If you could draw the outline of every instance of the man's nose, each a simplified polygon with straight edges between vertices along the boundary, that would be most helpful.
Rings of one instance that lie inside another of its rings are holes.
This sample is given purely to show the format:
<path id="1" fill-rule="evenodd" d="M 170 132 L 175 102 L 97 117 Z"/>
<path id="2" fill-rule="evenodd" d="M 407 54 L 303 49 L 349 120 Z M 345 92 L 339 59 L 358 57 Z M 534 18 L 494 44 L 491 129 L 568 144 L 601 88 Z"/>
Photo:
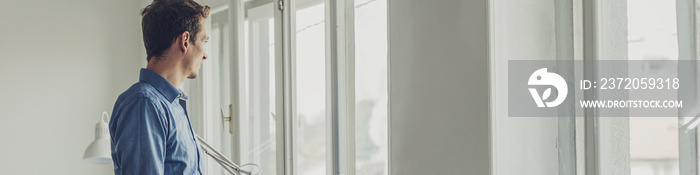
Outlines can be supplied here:
<path id="1" fill-rule="evenodd" d="M 208 58 L 208 54 L 206 53 L 204 53 L 203 58 L 203 60 L 206 60 Z"/>

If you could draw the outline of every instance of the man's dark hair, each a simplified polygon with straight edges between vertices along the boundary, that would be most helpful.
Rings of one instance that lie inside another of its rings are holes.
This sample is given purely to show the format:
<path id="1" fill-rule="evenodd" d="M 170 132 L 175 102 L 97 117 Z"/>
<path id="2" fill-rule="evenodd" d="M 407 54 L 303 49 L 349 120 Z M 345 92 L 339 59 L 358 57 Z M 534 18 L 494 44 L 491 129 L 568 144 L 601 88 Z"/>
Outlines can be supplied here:
<path id="1" fill-rule="evenodd" d="M 201 31 L 200 20 L 209 17 L 210 6 L 203 6 L 192 0 L 154 0 L 151 4 L 144 8 L 141 13 L 142 17 L 142 28 L 143 38 L 147 54 L 147 62 L 153 57 L 160 57 L 172 44 L 179 35 L 186 31 L 190 33 L 190 40 L 195 43 L 197 34 Z"/>

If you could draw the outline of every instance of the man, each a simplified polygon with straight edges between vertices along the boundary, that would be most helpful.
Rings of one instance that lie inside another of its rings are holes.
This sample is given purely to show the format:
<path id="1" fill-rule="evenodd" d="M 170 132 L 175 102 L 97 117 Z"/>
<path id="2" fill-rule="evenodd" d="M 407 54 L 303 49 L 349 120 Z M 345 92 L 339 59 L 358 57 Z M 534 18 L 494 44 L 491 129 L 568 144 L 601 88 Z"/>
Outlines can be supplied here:
<path id="1" fill-rule="evenodd" d="M 203 46 L 208 39 L 205 23 L 210 8 L 199 4 L 191 0 L 155 0 L 142 11 L 142 29 L 144 42 L 147 53 L 147 68 L 140 70 L 140 81 L 121 94 L 116 101 L 109 126 L 111 138 L 111 153 L 114 165 L 114 170 L 117 175 L 126 174 L 130 175 L 143 174 L 153 175 L 158 174 L 202 174 L 201 163 L 205 156 L 201 153 L 186 111 L 186 103 L 187 97 L 179 88 L 186 78 L 196 78 L 203 60 L 207 58 Z"/>

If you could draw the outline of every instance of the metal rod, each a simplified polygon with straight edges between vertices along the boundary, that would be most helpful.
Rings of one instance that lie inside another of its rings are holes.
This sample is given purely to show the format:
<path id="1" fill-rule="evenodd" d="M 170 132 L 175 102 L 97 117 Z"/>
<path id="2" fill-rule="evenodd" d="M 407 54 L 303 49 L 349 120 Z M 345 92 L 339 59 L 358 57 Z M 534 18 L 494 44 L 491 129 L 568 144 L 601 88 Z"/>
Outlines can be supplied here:
<path id="1" fill-rule="evenodd" d="M 251 175 L 253 174 L 249 171 L 243 170 L 238 165 L 231 161 L 226 157 L 207 143 L 204 139 L 197 135 L 195 136 L 198 140 L 205 153 L 211 157 L 225 169 L 230 173 L 234 175 L 238 174 L 234 172 L 244 173 L 243 174 Z"/>

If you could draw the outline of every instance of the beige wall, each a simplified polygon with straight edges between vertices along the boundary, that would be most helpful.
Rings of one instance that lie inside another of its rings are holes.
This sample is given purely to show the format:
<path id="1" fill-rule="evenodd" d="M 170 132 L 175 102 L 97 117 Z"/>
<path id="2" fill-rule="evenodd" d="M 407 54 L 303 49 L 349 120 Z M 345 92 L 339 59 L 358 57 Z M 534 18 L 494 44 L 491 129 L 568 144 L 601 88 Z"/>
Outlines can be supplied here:
<path id="1" fill-rule="evenodd" d="M 44 1 L 4 1 L 0 7 L 0 32 L 3 36 L 0 42 L 0 74 L 2 78 L 0 89 L 0 165 L 3 174 L 64 174 L 68 175 L 85 174 L 113 174 L 111 166 L 102 166 L 92 165 L 82 162 L 83 151 L 93 139 L 95 123 L 99 120 L 102 111 L 110 112 L 118 94 L 138 80 L 138 71 L 144 61 L 139 19 L 140 1 L 130 1 L 46 0 Z"/>
<path id="2" fill-rule="evenodd" d="M 388 0 L 389 42 L 389 96 L 390 172 L 394 175 L 457 174 L 483 175 L 490 174 L 491 160 L 490 156 L 489 91 L 489 31 L 488 0 L 473 0 L 463 1 L 441 0 L 432 1 L 418 0 Z"/>

